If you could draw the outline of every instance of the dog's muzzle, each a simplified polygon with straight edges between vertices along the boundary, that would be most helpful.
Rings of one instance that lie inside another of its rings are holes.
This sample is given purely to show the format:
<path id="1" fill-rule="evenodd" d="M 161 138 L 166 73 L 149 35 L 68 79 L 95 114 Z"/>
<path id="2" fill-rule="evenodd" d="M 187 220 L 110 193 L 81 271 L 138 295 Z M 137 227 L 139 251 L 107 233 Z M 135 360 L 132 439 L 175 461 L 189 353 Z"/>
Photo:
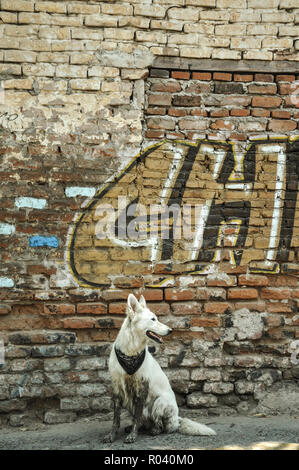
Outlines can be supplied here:
<path id="1" fill-rule="evenodd" d="M 161 336 L 149 330 L 146 333 L 147 336 L 151 339 L 160 344 L 164 343 L 163 342 L 163 340 Z M 169 329 L 167 333 L 164 335 L 162 336 L 167 336 L 171 334 L 172 333 L 172 329 Z"/>

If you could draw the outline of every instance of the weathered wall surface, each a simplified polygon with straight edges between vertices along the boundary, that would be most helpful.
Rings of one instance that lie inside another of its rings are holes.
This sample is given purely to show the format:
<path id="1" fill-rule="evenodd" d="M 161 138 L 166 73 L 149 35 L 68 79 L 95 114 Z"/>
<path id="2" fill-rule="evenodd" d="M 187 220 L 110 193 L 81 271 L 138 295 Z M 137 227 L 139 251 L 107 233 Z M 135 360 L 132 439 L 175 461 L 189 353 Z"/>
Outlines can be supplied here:
<path id="1" fill-rule="evenodd" d="M 71 420 L 84 413 L 109 412 L 111 391 L 106 367 L 109 350 L 124 316 L 127 293 L 143 294 L 152 308 L 175 332 L 155 353 L 177 392 L 179 403 L 214 414 L 244 412 L 281 412 L 288 401 L 296 407 L 298 328 L 299 271 L 298 128 L 299 86 L 298 45 L 299 0 L 213 0 L 170 0 L 131 2 L 0 0 L 0 203 L 0 338 L 4 343 L 4 364 L 0 366 L 0 422 L 18 425 L 35 416 L 49 423 Z M 102 237 L 104 207 L 118 211 L 107 236 Z M 152 206 L 161 215 L 150 219 Z M 166 211 L 170 206 L 178 212 Z"/>

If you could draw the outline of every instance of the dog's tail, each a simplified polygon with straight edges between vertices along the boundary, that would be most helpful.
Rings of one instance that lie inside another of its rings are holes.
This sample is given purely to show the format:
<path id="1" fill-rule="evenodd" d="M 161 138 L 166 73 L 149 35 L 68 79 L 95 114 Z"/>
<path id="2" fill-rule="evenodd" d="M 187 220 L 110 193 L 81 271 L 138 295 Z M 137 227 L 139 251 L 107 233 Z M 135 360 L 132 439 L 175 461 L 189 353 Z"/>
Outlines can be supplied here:
<path id="1" fill-rule="evenodd" d="M 179 417 L 179 425 L 178 432 L 182 434 L 195 436 L 196 435 L 208 436 L 212 436 L 216 435 L 216 432 L 212 429 L 206 425 L 195 422 L 187 418 L 183 418 Z"/>

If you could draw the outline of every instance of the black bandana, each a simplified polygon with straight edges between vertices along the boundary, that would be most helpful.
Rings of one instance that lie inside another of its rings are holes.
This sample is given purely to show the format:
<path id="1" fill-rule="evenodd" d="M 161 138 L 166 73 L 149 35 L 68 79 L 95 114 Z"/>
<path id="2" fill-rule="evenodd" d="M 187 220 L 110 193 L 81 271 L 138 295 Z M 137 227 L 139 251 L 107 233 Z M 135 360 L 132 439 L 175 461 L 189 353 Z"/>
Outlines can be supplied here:
<path id="1" fill-rule="evenodd" d="M 130 356 L 126 355 L 119 350 L 115 348 L 115 352 L 120 365 L 129 375 L 133 375 L 140 368 L 143 363 L 145 356 L 146 349 L 145 349 L 140 353 L 139 354 L 134 356 Z"/>

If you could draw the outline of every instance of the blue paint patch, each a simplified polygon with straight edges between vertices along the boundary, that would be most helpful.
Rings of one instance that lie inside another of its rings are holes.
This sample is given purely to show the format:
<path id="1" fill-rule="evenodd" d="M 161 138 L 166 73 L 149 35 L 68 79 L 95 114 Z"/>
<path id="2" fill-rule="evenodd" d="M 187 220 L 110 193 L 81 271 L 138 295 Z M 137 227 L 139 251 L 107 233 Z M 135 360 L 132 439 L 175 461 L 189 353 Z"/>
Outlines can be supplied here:
<path id="1" fill-rule="evenodd" d="M 34 198 L 28 197 L 20 197 L 15 199 L 15 206 L 19 208 L 28 208 L 39 209 L 43 209 L 45 208 L 47 204 L 47 200 L 45 199 Z"/>
<path id="2" fill-rule="evenodd" d="M 13 279 L 5 277 L 0 277 L 0 288 L 10 288 L 14 287 L 15 284 Z"/>
<path id="3" fill-rule="evenodd" d="M 59 245 L 58 239 L 54 236 L 32 236 L 31 238 L 30 236 L 29 243 L 30 247 L 46 247 L 57 248 Z"/>
<path id="4" fill-rule="evenodd" d="M 92 197 L 94 196 L 96 192 L 96 188 L 88 187 L 69 187 L 65 189 L 65 193 L 67 197 L 72 197 L 81 196 L 88 197 Z"/>
<path id="5" fill-rule="evenodd" d="M 10 235 L 14 233 L 15 231 L 15 226 L 11 224 L 5 223 L 0 223 L 0 235 Z"/>

